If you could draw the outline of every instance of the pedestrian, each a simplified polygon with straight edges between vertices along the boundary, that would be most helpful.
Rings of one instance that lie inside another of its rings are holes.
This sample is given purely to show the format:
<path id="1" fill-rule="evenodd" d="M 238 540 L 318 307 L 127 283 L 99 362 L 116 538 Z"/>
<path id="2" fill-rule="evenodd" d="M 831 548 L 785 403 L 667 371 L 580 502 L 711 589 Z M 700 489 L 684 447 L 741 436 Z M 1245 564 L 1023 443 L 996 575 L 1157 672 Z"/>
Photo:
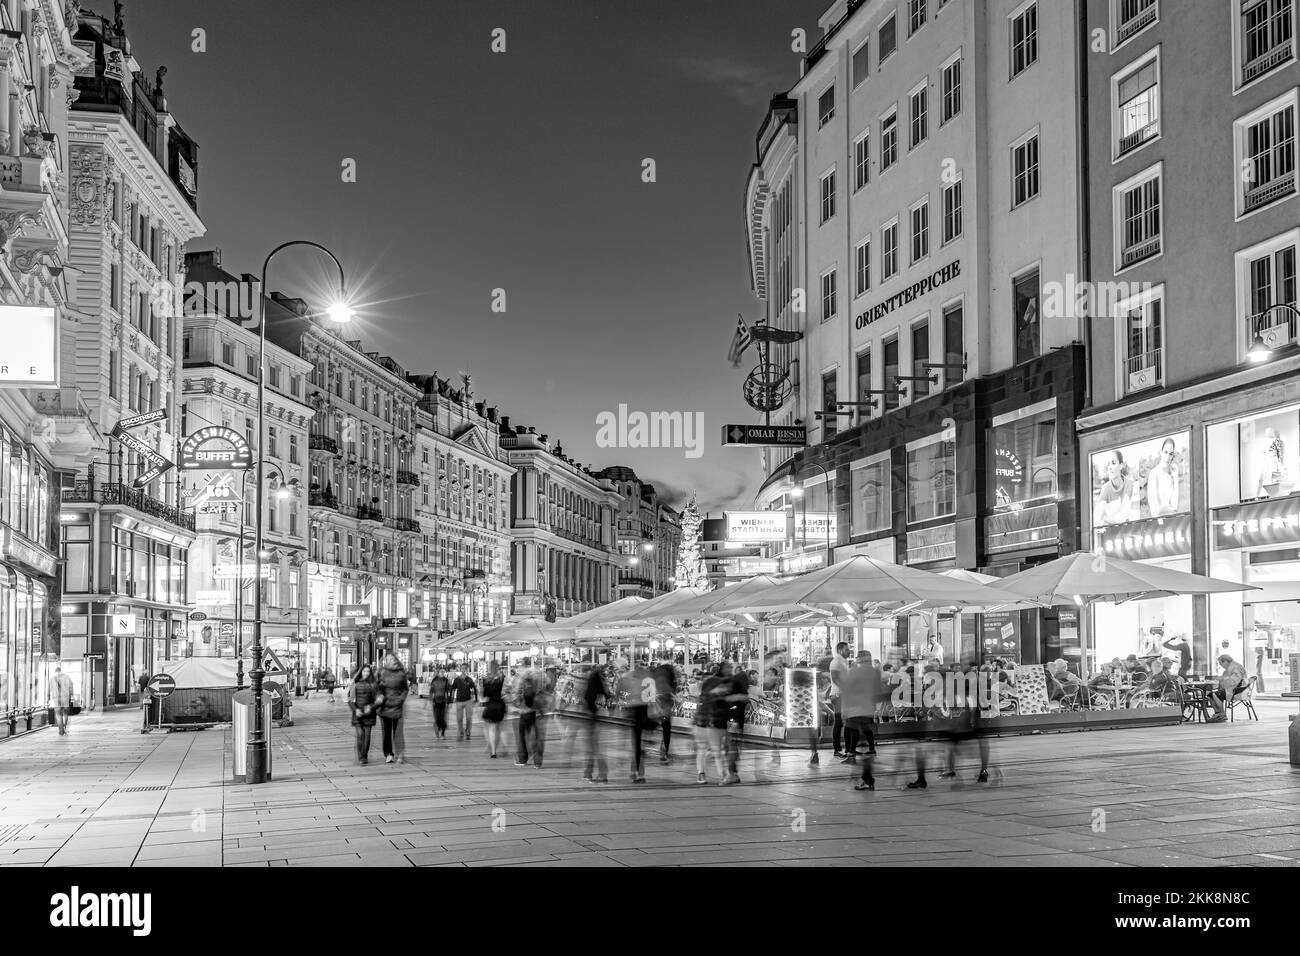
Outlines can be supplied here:
<path id="1" fill-rule="evenodd" d="M 631 772 L 631 783 L 646 783 L 643 768 L 643 734 L 651 725 L 649 718 L 649 706 L 656 701 L 657 692 L 654 679 L 645 667 L 638 661 L 623 676 L 622 687 L 625 697 L 625 710 L 630 721 L 632 751 Z"/>
<path id="2" fill-rule="evenodd" d="M 835 653 L 830 663 L 830 685 L 827 689 L 826 697 L 832 708 L 834 717 L 832 733 L 833 757 L 842 760 L 846 755 L 841 746 L 843 730 L 843 719 L 840 706 L 840 678 L 850 667 L 848 642 L 841 642 L 836 645 Z"/>
<path id="3" fill-rule="evenodd" d="M 517 734 L 517 756 L 515 767 L 527 767 L 530 759 L 529 743 L 532 742 L 538 770 L 541 766 L 539 750 L 536 740 L 536 731 L 538 722 L 537 701 L 540 691 L 538 672 L 529 667 L 520 674 L 514 690 L 514 703 L 519 712 L 516 728 Z"/>
<path id="4" fill-rule="evenodd" d="M 491 758 L 496 758 L 500 741 L 501 723 L 506 715 L 506 706 L 503 693 L 504 681 L 498 662 L 494 661 L 489 664 L 489 672 L 483 683 L 483 705 L 482 718 L 484 722 L 488 753 Z"/>
<path id="5" fill-rule="evenodd" d="M 726 742 L 728 773 L 725 784 L 737 784 L 741 782 L 738 772 L 739 761 L 742 753 L 747 711 L 749 700 L 749 679 L 745 669 L 729 662 L 724 662 L 722 675 L 728 683 L 728 691 L 726 698 L 728 720 Z"/>
<path id="6" fill-rule="evenodd" d="M 143 717 L 141 734 L 148 733 L 150 728 L 150 711 L 152 700 L 151 682 L 152 678 L 147 672 L 142 672 L 139 680 Z"/>
<path id="7" fill-rule="evenodd" d="M 678 678 L 677 671 L 671 662 L 665 660 L 655 667 L 653 673 L 656 685 L 656 702 L 662 735 L 662 742 L 660 752 L 660 763 L 664 765 L 672 765 L 671 750 L 672 718 L 676 703 Z"/>
<path id="8" fill-rule="evenodd" d="M 56 666 L 53 684 L 57 723 L 60 736 L 66 736 L 73 695 L 73 683 L 70 677 L 63 672 L 61 666 Z"/>
<path id="9" fill-rule="evenodd" d="M 874 791 L 875 785 L 872 769 L 873 759 L 876 753 L 875 738 L 873 730 L 876 709 L 882 695 L 880 675 L 873 665 L 870 654 L 864 651 L 859 653 L 857 666 L 843 673 L 841 679 L 841 709 L 846 728 L 853 732 L 854 747 L 858 738 L 865 737 L 869 748 L 863 759 L 861 781 L 854 789 Z M 850 752 L 852 762 L 856 763 L 855 752 Z"/>
<path id="10" fill-rule="evenodd" d="M 358 671 L 347 693 L 347 700 L 352 716 L 352 724 L 355 729 L 356 751 L 359 765 L 367 765 L 373 727 L 376 721 L 377 708 L 385 702 L 381 693 L 371 665 L 363 665 Z"/>
<path id="11" fill-rule="evenodd" d="M 972 740 L 976 742 L 980 764 L 977 782 L 986 784 L 989 780 L 990 745 L 988 736 L 981 733 L 980 716 L 980 703 L 978 697 L 978 684 L 966 684 L 967 692 L 957 700 L 948 702 L 953 709 L 952 717 L 949 723 L 948 740 L 949 744 L 946 770 L 940 774 L 940 778 L 959 781 L 957 766 L 960 750 L 963 744 Z M 970 666 L 962 671 L 979 679 L 986 679 Z"/>
<path id="12" fill-rule="evenodd" d="M 330 668 L 326 667 L 321 675 L 321 679 L 327 691 L 330 705 L 333 705 L 335 701 L 334 694 L 336 683 L 336 679 L 334 674 Z"/>
<path id="13" fill-rule="evenodd" d="M 596 718 L 599 702 L 603 702 L 608 705 L 609 693 L 601 669 L 594 665 L 587 671 L 581 697 L 582 705 L 580 711 L 586 730 L 586 761 L 584 769 L 583 780 L 591 782 L 608 782 L 608 764 L 599 746 L 599 725 Z"/>
<path id="14" fill-rule="evenodd" d="M 405 763 L 404 730 L 402 723 L 404 704 L 409 692 L 409 685 L 405 669 L 399 659 L 391 652 L 384 655 L 378 675 L 379 692 L 383 699 L 378 713 L 383 729 L 382 745 L 386 763 Z"/>
<path id="15" fill-rule="evenodd" d="M 430 703 L 434 713 L 436 733 L 436 739 L 445 738 L 447 726 L 447 707 L 451 697 L 451 682 L 447 679 L 445 670 L 439 666 L 430 684 Z"/>
<path id="16" fill-rule="evenodd" d="M 720 784 L 726 783 L 728 776 L 724 759 L 724 739 L 726 732 L 728 709 L 726 697 L 730 689 L 728 682 L 723 678 L 721 665 L 715 665 L 712 672 L 702 684 L 694 716 L 697 783 L 706 785 L 708 780 L 706 769 L 710 756 L 716 764 Z"/>
<path id="17" fill-rule="evenodd" d="M 466 665 L 462 663 L 459 667 L 458 675 L 451 685 L 458 729 L 458 740 L 469 740 L 471 736 L 473 710 L 472 706 L 478 699 L 478 691 L 475 681 L 469 675 Z"/>

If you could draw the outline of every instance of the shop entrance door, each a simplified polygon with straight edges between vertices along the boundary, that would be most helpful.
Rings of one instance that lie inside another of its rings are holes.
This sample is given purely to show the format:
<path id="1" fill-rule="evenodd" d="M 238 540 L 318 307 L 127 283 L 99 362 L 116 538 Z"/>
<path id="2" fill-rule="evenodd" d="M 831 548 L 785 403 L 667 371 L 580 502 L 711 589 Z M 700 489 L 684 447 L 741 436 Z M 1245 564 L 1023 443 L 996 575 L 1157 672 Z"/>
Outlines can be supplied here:
<path id="1" fill-rule="evenodd" d="M 1246 641 L 1246 658 L 1242 663 L 1248 674 L 1256 677 L 1256 693 L 1275 695 L 1289 689 L 1289 655 L 1300 652 L 1300 601 L 1278 601 L 1243 604 L 1243 628 Z"/>

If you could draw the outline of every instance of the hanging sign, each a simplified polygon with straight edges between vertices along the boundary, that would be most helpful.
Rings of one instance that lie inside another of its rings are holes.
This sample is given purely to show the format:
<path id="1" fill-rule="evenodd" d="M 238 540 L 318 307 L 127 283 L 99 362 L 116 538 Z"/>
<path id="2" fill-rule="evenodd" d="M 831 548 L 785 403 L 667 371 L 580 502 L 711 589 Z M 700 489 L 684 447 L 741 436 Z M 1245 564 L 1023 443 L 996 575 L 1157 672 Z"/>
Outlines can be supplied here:
<path id="1" fill-rule="evenodd" d="M 210 426 L 198 430 L 185 438 L 180 447 L 177 466 L 182 469 L 246 469 L 252 466 L 251 448 L 243 435 L 231 428 L 224 426 Z"/>
<path id="2" fill-rule="evenodd" d="M 167 417 L 167 409 L 156 409 L 119 420 L 115 428 L 115 432 L 126 429 L 140 427 L 162 421 Z"/>
<path id="3" fill-rule="evenodd" d="M 58 327 L 56 312 L 53 308 L 41 306 L 0 305 L 0 386 L 57 387 Z"/>
<path id="4" fill-rule="evenodd" d="M 744 543 L 782 541 L 787 538 L 787 514 L 783 511 L 742 512 L 730 511 L 724 512 L 726 521 L 725 539 L 730 542 Z"/>

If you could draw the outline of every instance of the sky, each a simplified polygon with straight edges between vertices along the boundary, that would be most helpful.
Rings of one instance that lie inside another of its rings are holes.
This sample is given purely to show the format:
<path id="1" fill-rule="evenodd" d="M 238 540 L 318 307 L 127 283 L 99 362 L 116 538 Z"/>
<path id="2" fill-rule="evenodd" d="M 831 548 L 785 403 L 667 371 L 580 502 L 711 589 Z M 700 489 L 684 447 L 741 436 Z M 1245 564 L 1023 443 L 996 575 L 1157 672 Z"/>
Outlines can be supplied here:
<path id="1" fill-rule="evenodd" d="M 471 373 L 475 398 L 561 442 L 567 455 L 591 467 L 626 464 L 678 504 L 694 489 L 704 511 L 749 507 L 762 477 L 758 450 L 720 448 L 722 424 L 760 420 L 740 397 L 744 374 L 757 361 L 752 348 L 739 369 L 725 360 L 739 312 L 751 323 L 761 312 L 750 287 L 745 242 L 744 188 L 767 103 L 799 78 L 799 55 L 791 50 L 791 31 L 801 27 L 813 43 L 827 0 L 657 0 L 653 3 L 582 0 L 376 0 L 360 5 L 301 0 L 126 0 L 123 16 L 134 56 L 149 77 L 166 64 L 164 90 L 172 115 L 199 145 L 199 210 L 208 230 L 189 249 L 220 248 L 227 271 L 257 273 L 268 250 L 286 239 L 312 239 L 341 258 L 359 317 L 350 334 L 414 372 Z M 688 448 L 597 448 L 599 414 L 677 412 L 703 423 L 701 454 L 688 458 Z M 267 286 L 310 298 L 331 285 L 329 261 L 307 249 L 276 256 Z M 112 17 L 112 0 L 87 0 L 82 7 Z M 355 160 L 356 182 L 343 182 L 343 162 Z M 654 160 L 655 182 L 642 181 L 646 158 Z M 504 30 L 505 52 L 491 51 L 497 29 Z"/>

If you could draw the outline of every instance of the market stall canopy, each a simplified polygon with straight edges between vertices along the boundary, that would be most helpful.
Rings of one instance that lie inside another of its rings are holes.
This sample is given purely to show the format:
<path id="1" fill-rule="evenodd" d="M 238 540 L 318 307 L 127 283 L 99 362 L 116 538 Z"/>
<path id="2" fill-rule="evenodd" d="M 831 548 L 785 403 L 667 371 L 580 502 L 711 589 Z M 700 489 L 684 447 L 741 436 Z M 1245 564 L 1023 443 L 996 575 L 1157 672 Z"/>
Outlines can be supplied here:
<path id="1" fill-rule="evenodd" d="M 792 613 L 800 609 L 842 610 L 855 617 L 906 613 L 916 609 L 951 607 L 982 607 L 1025 600 L 1021 595 L 987 585 L 959 580 L 907 566 L 879 561 L 863 555 L 856 555 L 826 568 L 811 572 L 723 608 L 728 614 Z"/>
<path id="2" fill-rule="evenodd" d="M 1116 602 L 1173 596 L 1236 592 L 1257 589 L 1253 586 L 1087 552 L 1077 552 L 1000 579 L 999 588 L 1023 598 L 1054 606 L 1073 606 L 1095 601 Z"/>

